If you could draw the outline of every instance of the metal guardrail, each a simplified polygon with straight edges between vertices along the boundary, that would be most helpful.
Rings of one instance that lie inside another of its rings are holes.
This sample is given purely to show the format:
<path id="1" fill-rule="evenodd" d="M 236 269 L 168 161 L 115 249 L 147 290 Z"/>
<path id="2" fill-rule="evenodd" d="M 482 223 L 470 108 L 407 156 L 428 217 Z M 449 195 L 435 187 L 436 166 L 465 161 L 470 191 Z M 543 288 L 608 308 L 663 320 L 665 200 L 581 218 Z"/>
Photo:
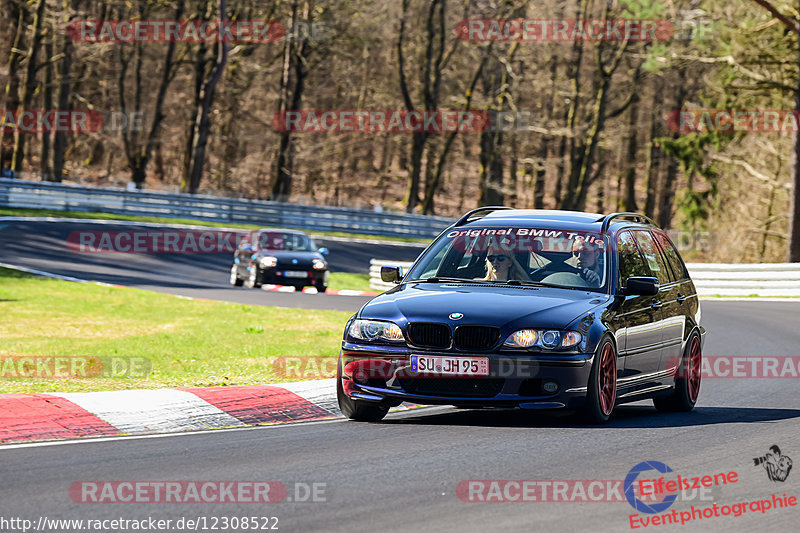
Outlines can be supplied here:
<path id="1" fill-rule="evenodd" d="M 687 268 L 700 296 L 717 296 L 800 297 L 800 263 L 750 264 L 721 264 L 687 263 Z M 383 291 L 395 286 L 394 284 L 383 282 L 380 278 L 380 269 L 382 265 L 390 265 L 401 266 L 405 272 L 414 263 L 377 259 L 371 259 L 370 264 L 370 288 Z"/>
<path id="2" fill-rule="evenodd" d="M 396 284 L 382 281 L 380 273 L 381 266 L 386 265 L 400 266 L 404 273 L 410 268 L 413 262 L 407 262 L 377 259 L 370 259 L 370 267 L 369 271 L 370 277 L 370 288 L 377 290 L 384 291 L 396 286 Z"/>
<path id="3" fill-rule="evenodd" d="M 702 296 L 714 295 L 729 296 L 746 296 L 779 297 L 800 296 L 800 263 L 727 264 L 717 264 L 687 263 L 687 268 L 694 282 L 698 292 Z"/>
<path id="4" fill-rule="evenodd" d="M 0 178 L 0 206 L 11 207 L 97 212 L 173 218 L 188 218 L 197 220 L 326 231 L 338 231 L 371 235 L 419 238 L 433 238 L 454 221 L 448 218 L 334 207 L 303 205 L 287 203 L 150 191 L 130 191 L 123 189 L 78 186 L 47 182 L 34 182 L 14 179 Z"/>

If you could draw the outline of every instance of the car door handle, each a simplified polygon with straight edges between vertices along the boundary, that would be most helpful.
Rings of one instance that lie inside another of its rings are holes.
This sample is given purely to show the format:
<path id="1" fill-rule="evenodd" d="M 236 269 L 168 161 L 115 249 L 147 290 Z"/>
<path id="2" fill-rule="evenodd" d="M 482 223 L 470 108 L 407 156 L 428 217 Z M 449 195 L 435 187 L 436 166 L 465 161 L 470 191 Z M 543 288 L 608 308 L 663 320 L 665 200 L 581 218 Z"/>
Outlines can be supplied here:
<path id="1" fill-rule="evenodd" d="M 653 303 L 652 303 L 650 307 L 653 309 L 661 309 L 663 305 L 662 302 L 658 301 Z"/>
<path id="2" fill-rule="evenodd" d="M 687 297 L 683 295 L 679 294 L 678 294 L 676 298 L 676 301 L 679 303 L 683 303 L 686 299 Z"/>

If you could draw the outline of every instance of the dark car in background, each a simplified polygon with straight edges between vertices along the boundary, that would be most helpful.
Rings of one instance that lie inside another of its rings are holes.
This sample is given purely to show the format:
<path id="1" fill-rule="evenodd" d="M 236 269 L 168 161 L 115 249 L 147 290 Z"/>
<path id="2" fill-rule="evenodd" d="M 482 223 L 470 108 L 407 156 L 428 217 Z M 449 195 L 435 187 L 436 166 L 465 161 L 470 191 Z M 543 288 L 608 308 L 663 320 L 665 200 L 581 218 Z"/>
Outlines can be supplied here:
<path id="1" fill-rule="evenodd" d="M 700 388 L 701 351 L 705 334 L 695 287 L 678 252 L 666 234 L 647 218 L 636 213 L 595 214 L 563 211 L 519 210 L 493 207 L 470 211 L 433 241 L 404 276 L 398 267 L 382 267 L 382 279 L 400 284 L 367 303 L 346 323 L 337 376 L 338 402 L 344 414 L 353 420 L 376 421 L 401 402 L 453 405 L 466 408 L 515 407 L 530 409 L 566 409 L 582 412 L 591 423 L 607 422 L 617 404 L 651 398 L 661 411 L 688 411 L 694 407 Z"/>
<path id="2" fill-rule="evenodd" d="M 251 288 L 257 288 L 265 284 L 275 284 L 294 287 L 299 291 L 308 286 L 316 288 L 318 293 L 323 293 L 327 290 L 329 278 L 329 269 L 326 257 L 329 253 L 327 248 L 318 248 L 311 237 L 300 231 L 277 229 L 263 229 L 252 232 L 239 242 L 230 271 L 230 284 L 237 286 L 244 285 Z"/>

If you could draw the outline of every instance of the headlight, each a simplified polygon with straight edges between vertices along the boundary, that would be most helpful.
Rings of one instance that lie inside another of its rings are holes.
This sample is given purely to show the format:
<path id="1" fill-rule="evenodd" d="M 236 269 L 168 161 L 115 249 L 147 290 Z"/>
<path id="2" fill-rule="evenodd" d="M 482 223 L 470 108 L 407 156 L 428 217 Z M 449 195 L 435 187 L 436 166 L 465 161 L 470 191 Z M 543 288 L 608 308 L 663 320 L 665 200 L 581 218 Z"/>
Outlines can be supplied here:
<path id="1" fill-rule="evenodd" d="M 259 261 L 260 264 L 262 268 L 268 268 L 275 267 L 277 264 L 277 258 L 273 256 L 263 256 Z"/>
<path id="2" fill-rule="evenodd" d="M 355 339 L 373 341 L 401 342 L 405 340 L 401 330 L 397 325 L 391 322 L 370 320 L 356 319 L 351 324 L 348 330 L 348 334 Z"/>
<path id="3" fill-rule="evenodd" d="M 321 270 L 326 268 L 326 266 L 325 262 L 319 259 L 316 258 L 312 260 L 312 265 L 314 269 Z"/>
<path id="4" fill-rule="evenodd" d="M 535 330 L 526 329 L 524 330 L 520 330 L 509 336 L 504 343 L 505 346 L 520 348 L 526 348 L 534 345 L 537 340 L 537 335 Z"/>
<path id="5" fill-rule="evenodd" d="M 573 347 L 581 342 L 582 338 L 581 334 L 573 331 L 563 333 L 565 334 L 562 336 L 561 347 L 564 348 Z"/>
<path id="6" fill-rule="evenodd" d="M 579 344 L 582 340 L 582 335 L 574 331 L 544 330 L 523 329 L 511 334 L 504 342 L 502 346 L 512 348 L 523 348 L 538 347 L 550 350 L 561 348 L 572 348 Z"/>

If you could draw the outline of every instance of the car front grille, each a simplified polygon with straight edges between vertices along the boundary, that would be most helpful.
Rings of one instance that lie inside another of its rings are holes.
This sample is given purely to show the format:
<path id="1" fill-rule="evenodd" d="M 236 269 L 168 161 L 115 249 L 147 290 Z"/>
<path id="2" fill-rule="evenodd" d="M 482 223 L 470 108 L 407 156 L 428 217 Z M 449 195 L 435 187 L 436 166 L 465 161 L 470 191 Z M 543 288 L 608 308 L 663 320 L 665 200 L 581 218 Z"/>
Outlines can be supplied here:
<path id="1" fill-rule="evenodd" d="M 464 325 L 456 328 L 454 338 L 455 347 L 460 350 L 487 350 L 493 347 L 499 338 L 500 332 L 499 328 L 487 326 Z"/>
<path id="2" fill-rule="evenodd" d="M 399 381 L 406 393 L 432 396 L 453 397 L 491 398 L 499 394 L 503 387 L 505 379 L 501 378 L 406 378 Z"/>
<path id="3" fill-rule="evenodd" d="M 281 258 L 278 259 L 276 268 L 280 269 L 291 270 L 297 270 L 304 271 L 310 270 L 313 268 L 311 260 L 298 259 L 295 264 L 291 258 Z"/>
<path id="4" fill-rule="evenodd" d="M 443 349 L 449 347 L 451 338 L 450 329 L 447 325 L 435 323 L 409 323 L 407 330 L 408 337 L 411 344 L 421 347 Z"/>

